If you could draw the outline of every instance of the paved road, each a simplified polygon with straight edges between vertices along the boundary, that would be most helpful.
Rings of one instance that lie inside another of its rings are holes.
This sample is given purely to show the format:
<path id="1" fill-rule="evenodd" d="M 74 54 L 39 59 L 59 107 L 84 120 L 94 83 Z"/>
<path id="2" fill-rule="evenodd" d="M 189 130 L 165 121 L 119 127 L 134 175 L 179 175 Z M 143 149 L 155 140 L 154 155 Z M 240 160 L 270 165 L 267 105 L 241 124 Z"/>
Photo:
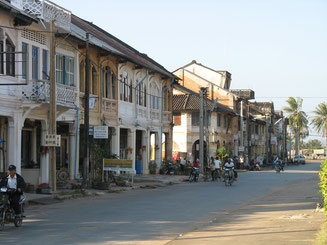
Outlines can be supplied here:
<path id="1" fill-rule="evenodd" d="M 314 183 L 318 183 L 317 174 L 320 165 L 316 163 L 311 163 L 304 165 L 287 167 L 286 171 L 280 174 L 270 171 L 240 173 L 239 180 L 231 187 L 226 187 L 221 183 L 208 182 L 204 183 L 185 183 L 178 185 L 155 189 L 142 189 L 116 194 L 109 194 L 93 199 L 74 200 L 54 205 L 30 208 L 26 212 L 27 218 L 23 226 L 17 229 L 11 224 L 6 226 L 4 231 L 0 233 L 1 244 L 7 244 L 11 242 L 17 242 L 17 244 L 122 244 L 164 244 L 184 234 L 203 227 L 212 220 L 218 219 L 222 213 L 237 207 L 243 207 L 252 200 L 266 195 L 277 188 L 295 183 L 299 181 L 305 181 L 315 179 Z"/>

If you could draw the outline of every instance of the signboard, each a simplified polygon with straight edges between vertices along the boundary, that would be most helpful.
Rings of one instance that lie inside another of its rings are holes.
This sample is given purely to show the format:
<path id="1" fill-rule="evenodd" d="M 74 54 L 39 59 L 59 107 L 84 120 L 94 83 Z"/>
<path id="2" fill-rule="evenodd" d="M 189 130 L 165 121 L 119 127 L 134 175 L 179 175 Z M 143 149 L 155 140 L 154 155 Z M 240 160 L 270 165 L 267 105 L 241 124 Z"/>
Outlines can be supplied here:
<path id="1" fill-rule="evenodd" d="M 133 166 L 133 160 L 117 159 L 103 159 L 103 170 L 106 171 L 134 171 Z"/>
<path id="2" fill-rule="evenodd" d="M 95 105 L 95 98 L 94 97 L 90 97 L 89 100 L 89 109 L 94 109 Z"/>
<path id="3" fill-rule="evenodd" d="M 92 135 L 93 137 L 94 131 L 94 126 L 90 125 L 89 126 L 89 135 Z"/>
<path id="4" fill-rule="evenodd" d="M 273 145 L 277 144 L 277 137 L 276 136 L 272 136 L 271 139 L 271 144 L 273 144 Z"/>
<path id="5" fill-rule="evenodd" d="M 239 146 L 239 150 L 240 152 L 244 152 L 244 146 Z"/>
<path id="6" fill-rule="evenodd" d="M 61 143 L 61 137 L 60 135 L 49 134 L 45 135 L 42 139 L 42 143 L 41 144 L 42 146 L 51 147 L 60 147 Z"/>
<path id="7" fill-rule="evenodd" d="M 108 139 L 108 126 L 94 126 L 94 128 L 93 135 L 94 139 Z"/>

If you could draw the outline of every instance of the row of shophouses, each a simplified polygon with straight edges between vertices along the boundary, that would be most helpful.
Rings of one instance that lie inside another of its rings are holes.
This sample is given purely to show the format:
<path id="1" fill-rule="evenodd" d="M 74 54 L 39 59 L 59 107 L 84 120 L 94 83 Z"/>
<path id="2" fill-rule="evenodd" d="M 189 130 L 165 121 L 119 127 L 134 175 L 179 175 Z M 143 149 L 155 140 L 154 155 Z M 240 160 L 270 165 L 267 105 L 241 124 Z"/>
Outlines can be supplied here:
<path id="1" fill-rule="evenodd" d="M 231 74 L 226 71 L 217 71 L 199 64 L 195 61 L 171 73 L 145 54 L 141 53 L 97 26 L 74 15 L 67 10 L 49 1 L 0 0 L 0 172 L 4 172 L 8 164 L 15 164 L 18 170 L 28 182 L 36 185 L 40 183 L 50 183 L 49 150 L 44 144 L 44 139 L 49 133 L 50 87 L 50 21 L 55 20 L 55 70 L 57 111 L 56 115 L 57 133 L 60 137 L 60 147 L 56 148 L 56 169 L 67 169 L 71 179 L 79 178 L 83 161 L 85 77 L 87 73 L 85 68 L 86 37 L 88 33 L 90 65 L 88 73 L 89 79 L 90 100 L 89 105 L 91 129 L 101 126 L 106 128 L 107 139 L 96 139 L 94 130 L 90 130 L 91 143 L 99 141 L 108 152 L 118 155 L 120 159 L 133 160 L 134 169 L 137 161 L 141 164 L 138 173 L 147 174 L 149 161 L 156 161 L 159 167 L 163 159 L 168 159 L 177 151 L 191 162 L 199 156 L 199 116 L 200 102 L 199 91 L 202 86 L 208 88 L 208 95 L 205 101 L 207 116 L 205 148 L 209 155 L 214 155 L 218 147 L 224 145 L 236 156 L 245 155 L 250 159 L 257 158 L 262 160 L 275 154 L 281 157 L 286 157 L 285 136 L 286 124 L 282 114 L 274 110 L 273 102 L 251 102 L 254 98 L 254 92 L 250 90 L 231 90 Z"/>

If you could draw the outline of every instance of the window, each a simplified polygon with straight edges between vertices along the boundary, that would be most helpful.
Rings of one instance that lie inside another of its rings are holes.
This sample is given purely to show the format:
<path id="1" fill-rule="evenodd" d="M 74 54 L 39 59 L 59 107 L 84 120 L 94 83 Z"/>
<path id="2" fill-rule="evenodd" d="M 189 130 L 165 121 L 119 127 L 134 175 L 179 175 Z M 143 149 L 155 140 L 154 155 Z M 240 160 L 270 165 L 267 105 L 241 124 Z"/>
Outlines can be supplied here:
<path id="1" fill-rule="evenodd" d="M 109 67 L 108 66 L 104 68 L 104 97 L 107 98 L 111 98 L 111 78 L 112 78 L 111 76 L 111 72 Z"/>
<path id="2" fill-rule="evenodd" d="M 255 125 L 255 134 L 257 134 L 258 136 L 259 132 L 259 125 Z"/>
<path id="3" fill-rule="evenodd" d="M 128 102 L 132 102 L 132 87 L 131 82 L 127 74 L 126 74 L 122 76 L 120 83 L 120 100 L 126 101 Z"/>
<path id="4" fill-rule="evenodd" d="M 38 63 L 39 52 L 39 48 L 34 46 L 32 46 L 32 79 L 34 80 L 38 80 L 38 67 L 39 61 Z"/>
<path id="5" fill-rule="evenodd" d="M 92 86 L 90 86 L 90 90 L 91 88 L 90 92 L 91 94 L 98 95 L 98 85 L 97 81 L 98 75 L 97 71 L 93 65 L 92 68 Z"/>
<path id="6" fill-rule="evenodd" d="M 59 83 L 70 86 L 74 86 L 74 58 L 68 56 L 60 55 L 62 54 L 57 54 L 56 57 L 56 82 Z"/>
<path id="7" fill-rule="evenodd" d="M 64 69 L 63 56 L 59 55 L 56 55 L 56 82 L 59 83 L 64 84 L 63 75 Z"/>
<path id="8" fill-rule="evenodd" d="M 42 54 L 42 79 L 45 80 L 49 80 L 48 71 L 48 51 L 43 49 Z"/>
<path id="9" fill-rule="evenodd" d="M 146 93 L 147 89 L 146 91 L 146 86 L 144 83 L 144 107 L 148 106 L 147 105 L 147 91 Z"/>
<path id="10" fill-rule="evenodd" d="M 26 78 L 27 70 L 26 72 L 27 66 L 27 62 L 28 62 L 27 60 L 28 44 L 27 44 L 23 42 L 22 45 L 22 53 L 23 51 L 22 56 L 22 78 L 25 79 L 26 79 Z"/>
<path id="11" fill-rule="evenodd" d="M 3 42 L 4 41 L 0 41 L 0 74 L 4 74 L 4 56 L 2 52 L 4 51 Z"/>
<path id="12" fill-rule="evenodd" d="M 111 89 L 112 91 L 112 99 L 116 99 L 116 92 L 115 94 L 116 90 L 116 80 L 117 80 L 115 75 L 112 71 L 111 78 L 112 76 L 111 80 L 112 84 L 111 83 L 112 89 Z"/>
<path id="13" fill-rule="evenodd" d="M 200 124 L 200 120 L 199 116 L 200 118 L 200 113 L 198 112 L 192 112 L 192 126 L 199 126 Z"/>
<path id="14" fill-rule="evenodd" d="M 217 126 L 220 127 L 221 127 L 221 114 L 217 113 Z"/>
<path id="15" fill-rule="evenodd" d="M 180 126 L 181 124 L 181 113 L 175 113 L 174 116 L 173 120 L 175 121 L 173 121 L 175 126 Z"/>
<path id="16" fill-rule="evenodd" d="M 10 76 L 15 76 L 15 46 L 11 43 L 9 39 L 7 39 L 6 42 L 6 74 Z"/>
<path id="17" fill-rule="evenodd" d="M 207 113 L 207 125 L 210 126 L 211 124 L 211 115 L 208 111 Z"/>
<path id="18" fill-rule="evenodd" d="M 227 117 L 228 116 L 224 115 L 224 128 L 228 127 L 227 126 Z"/>
<path id="19" fill-rule="evenodd" d="M 80 80 L 79 79 L 80 92 L 86 93 L 85 92 L 85 65 L 84 61 L 82 61 L 80 62 L 79 71 L 79 78 Z"/>

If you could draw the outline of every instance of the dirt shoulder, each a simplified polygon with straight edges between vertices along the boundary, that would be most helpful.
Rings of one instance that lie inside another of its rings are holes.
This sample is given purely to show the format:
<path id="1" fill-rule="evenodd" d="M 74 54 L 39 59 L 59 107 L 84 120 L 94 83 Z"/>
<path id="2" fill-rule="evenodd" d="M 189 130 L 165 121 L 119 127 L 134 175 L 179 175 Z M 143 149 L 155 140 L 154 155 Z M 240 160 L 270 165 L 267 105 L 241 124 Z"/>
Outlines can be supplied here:
<path id="1" fill-rule="evenodd" d="M 321 202 L 321 198 L 318 192 L 318 178 L 308 180 L 299 182 L 276 189 L 271 193 L 263 197 L 255 199 L 243 206 L 223 212 L 217 213 L 215 218 L 209 225 L 180 236 L 176 240 L 166 243 L 170 245 L 195 244 L 217 244 L 221 245 L 228 244 L 256 245 L 307 244 L 311 244 L 315 241 L 316 235 L 324 222 L 325 217 L 323 212 L 315 212 L 316 203 Z"/>

